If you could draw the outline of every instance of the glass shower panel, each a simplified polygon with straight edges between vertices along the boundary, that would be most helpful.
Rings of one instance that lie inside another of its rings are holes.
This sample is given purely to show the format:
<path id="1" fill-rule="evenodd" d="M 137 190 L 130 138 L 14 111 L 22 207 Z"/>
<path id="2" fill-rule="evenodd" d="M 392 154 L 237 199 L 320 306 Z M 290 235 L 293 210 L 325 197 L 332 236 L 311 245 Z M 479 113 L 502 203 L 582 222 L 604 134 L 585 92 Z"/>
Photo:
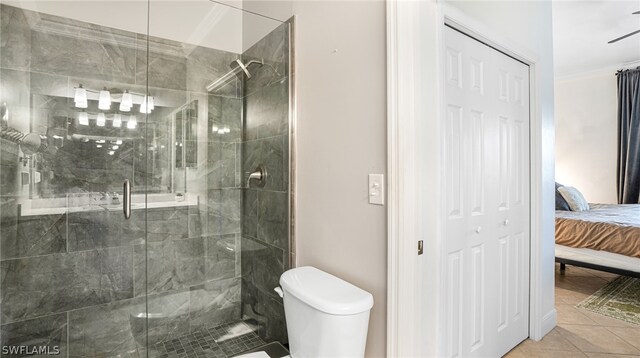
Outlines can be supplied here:
<path id="1" fill-rule="evenodd" d="M 148 239 L 146 249 L 149 343 L 149 355 L 173 354 L 181 349 L 188 355 L 232 356 L 252 347 L 276 340 L 287 342 L 282 301 L 273 290 L 288 264 L 289 251 L 288 218 L 288 58 L 288 24 L 215 2 L 205 1 L 152 1 L 150 5 L 149 38 L 149 92 L 154 99 L 156 109 L 149 115 L 149 122 L 167 129 L 164 134 L 171 145 L 163 149 L 149 147 L 149 151 L 165 151 L 164 157 L 171 158 L 159 181 L 171 183 L 172 191 L 183 205 L 170 209 L 154 208 L 149 199 L 148 218 Z M 254 181 L 248 183 L 249 173 L 262 164 L 269 172 L 264 184 Z M 148 162 L 148 166 L 161 164 Z"/>
<path id="2" fill-rule="evenodd" d="M 22 356 L 35 353 L 68 356 L 112 356 L 145 352 L 147 339 L 145 286 L 146 273 L 137 266 L 136 248 L 145 244 L 145 208 L 146 186 L 153 174 L 146 165 L 146 132 L 150 131 L 140 107 L 147 91 L 146 51 L 147 1 L 91 2 L 63 1 L 3 1 L 0 7 L 0 102 L 2 109 L 0 127 L 0 340 L 3 356 Z M 132 218 L 124 221 L 122 207 L 122 189 L 125 178 L 132 182 Z"/>

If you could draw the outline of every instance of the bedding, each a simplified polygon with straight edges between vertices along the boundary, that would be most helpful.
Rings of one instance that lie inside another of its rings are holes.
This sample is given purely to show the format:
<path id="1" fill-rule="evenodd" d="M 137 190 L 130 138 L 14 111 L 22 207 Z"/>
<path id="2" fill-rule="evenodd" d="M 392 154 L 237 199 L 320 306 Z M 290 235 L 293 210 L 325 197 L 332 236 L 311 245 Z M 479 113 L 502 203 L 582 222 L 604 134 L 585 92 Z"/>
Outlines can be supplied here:
<path id="1" fill-rule="evenodd" d="M 607 251 L 628 256 L 640 258 L 640 205 L 635 204 L 623 205 L 601 204 L 591 204 L 591 210 L 575 212 L 571 211 L 556 211 L 556 244 L 577 248 L 584 248 Z"/>
<path id="2" fill-rule="evenodd" d="M 568 203 L 567 202 L 562 196 L 558 190 L 561 187 L 563 187 L 563 185 L 556 182 L 555 185 L 555 194 L 556 210 L 560 210 L 569 211 L 571 210 Z"/>
<path id="3" fill-rule="evenodd" d="M 573 187 L 568 187 L 564 186 L 557 189 L 569 205 L 571 211 L 585 211 L 591 209 L 588 203 L 580 191 Z"/>

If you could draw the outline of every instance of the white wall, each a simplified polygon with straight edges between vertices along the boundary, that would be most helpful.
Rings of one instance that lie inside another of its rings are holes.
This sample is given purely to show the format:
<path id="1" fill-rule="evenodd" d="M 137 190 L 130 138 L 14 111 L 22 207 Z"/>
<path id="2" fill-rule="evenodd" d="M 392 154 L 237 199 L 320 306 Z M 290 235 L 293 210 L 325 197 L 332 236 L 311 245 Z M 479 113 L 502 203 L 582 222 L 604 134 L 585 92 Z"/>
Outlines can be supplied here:
<path id="1" fill-rule="evenodd" d="M 617 203 L 616 184 L 617 156 L 617 93 L 616 77 L 613 70 L 607 69 L 602 71 L 556 80 L 555 85 L 556 149 L 556 180 L 562 184 L 576 187 L 583 193 L 589 202 L 600 203 Z"/>
<path id="2" fill-rule="evenodd" d="M 386 173 L 386 22 L 384 1 L 305 1 L 283 2 L 245 1 L 242 7 L 284 20 L 288 11 L 296 15 L 296 43 L 297 129 L 297 210 L 296 215 L 297 265 L 312 265 L 344 279 L 372 293 L 375 301 L 370 320 L 366 357 L 382 357 L 386 355 L 386 257 L 387 253 L 386 207 L 368 204 L 367 187 L 367 173 Z"/>

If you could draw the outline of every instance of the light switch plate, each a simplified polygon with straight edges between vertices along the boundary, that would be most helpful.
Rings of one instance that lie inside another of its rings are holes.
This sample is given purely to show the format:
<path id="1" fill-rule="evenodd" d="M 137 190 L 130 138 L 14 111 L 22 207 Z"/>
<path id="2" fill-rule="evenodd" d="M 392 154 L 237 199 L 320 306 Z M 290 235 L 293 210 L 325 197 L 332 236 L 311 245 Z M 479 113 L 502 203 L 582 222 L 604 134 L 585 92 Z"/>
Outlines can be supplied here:
<path id="1" fill-rule="evenodd" d="M 369 203 L 376 205 L 384 205 L 385 188 L 384 183 L 384 174 L 369 174 L 368 179 L 368 187 Z"/>

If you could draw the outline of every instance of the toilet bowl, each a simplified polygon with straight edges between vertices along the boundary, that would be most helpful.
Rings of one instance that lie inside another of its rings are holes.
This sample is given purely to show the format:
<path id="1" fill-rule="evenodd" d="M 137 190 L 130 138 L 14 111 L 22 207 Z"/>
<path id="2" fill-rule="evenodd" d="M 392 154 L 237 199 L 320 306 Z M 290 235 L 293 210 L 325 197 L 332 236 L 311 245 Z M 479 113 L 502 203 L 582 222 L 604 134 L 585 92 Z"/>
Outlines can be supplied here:
<path id="1" fill-rule="evenodd" d="M 284 273 L 279 280 L 283 293 L 284 305 L 291 357 L 296 358 L 341 357 L 364 357 L 370 310 L 373 305 L 373 295 L 341 279 L 313 267 L 307 266 L 292 269 Z"/>

